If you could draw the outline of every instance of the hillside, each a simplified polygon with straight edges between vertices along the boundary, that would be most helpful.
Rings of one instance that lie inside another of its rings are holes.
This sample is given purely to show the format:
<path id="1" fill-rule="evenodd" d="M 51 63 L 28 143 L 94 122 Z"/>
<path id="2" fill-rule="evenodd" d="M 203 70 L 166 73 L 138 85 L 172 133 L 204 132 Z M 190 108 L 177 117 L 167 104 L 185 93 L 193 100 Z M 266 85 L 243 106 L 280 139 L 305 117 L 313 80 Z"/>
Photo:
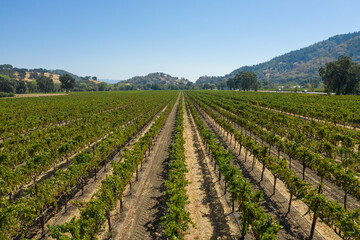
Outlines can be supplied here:
<path id="1" fill-rule="evenodd" d="M 240 71 L 254 71 L 260 81 L 268 81 L 276 84 L 297 83 L 305 82 L 315 78 L 320 78 L 318 74 L 318 69 L 323 66 L 328 62 L 336 60 L 341 55 L 350 56 L 354 62 L 355 61 L 360 62 L 360 32 L 356 32 L 352 33 L 333 36 L 328 39 L 298 50 L 292 51 L 286 54 L 276 57 L 269 61 L 252 66 L 245 66 L 237 69 L 222 77 L 200 77 L 196 82 L 197 84 L 206 83 L 212 83 L 225 80 L 236 75 Z"/>
<path id="2" fill-rule="evenodd" d="M 215 83 L 221 80 L 223 80 L 223 77 L 209 76 L 201 76 L 196 82 L 196 84 L 211 83 Z"/>
<path id="3" fill-rule="evenodd" d="M 59 79 L 61 75 L 68 74 L 75 78 L 76 82 L 82 79 L 78 76 L 74 74 L 68 72 L 64 70 L 49 70 L 41 68 L 34 69 L 16 68 L 9 64 L 2 64 L 4 65 L 0 65 L 0 74 L 9 75 L 12 79 L 17 80 L 32 81 L 36 79 L 41 76 L 43 76 L 51 78 L 54 82 L 55 83 L 60 83 Z"/>
<path id="4" fill-rule="evenodd" d="M 136 85 L 159 84 L 162 85 L 178 85 L 183 84 L 185 85 L 189 83 L 189 80 L 182 78 L 180 79 L 176 77 L 173 77 L 167 74 L 158 72 L 156 73 L 151 73 L 145 76 L 137 76 L 130 78 L 130 79 L 119 82 L 120 83 L 128 83 Z"/>

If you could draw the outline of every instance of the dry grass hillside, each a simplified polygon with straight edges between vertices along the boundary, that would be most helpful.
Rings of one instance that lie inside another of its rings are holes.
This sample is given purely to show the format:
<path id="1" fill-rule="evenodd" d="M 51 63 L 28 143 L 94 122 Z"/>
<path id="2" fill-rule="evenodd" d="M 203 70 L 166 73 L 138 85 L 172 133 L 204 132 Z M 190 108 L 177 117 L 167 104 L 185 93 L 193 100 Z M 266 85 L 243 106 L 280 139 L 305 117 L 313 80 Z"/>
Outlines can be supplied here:
<path id="1" fill-rule="evenodd" d="M 58 83 L 60 83 L 60 79 L 59 81 L 60 75 L 58 74 L 56 74 L 48 72 L 41 73 L 39 72 L 28 72 L 30 71 L 25 72 L 25 76 L 20 75 L 19 72 L 15 71 L 14 74 L 15 78 L 14 79 L 19 81 L 20 80 L 28 81 L 32 81 L 36 80 L 34 76 L 39 76 L 37 77 L 43 76 L 51 78 L 55 84 Z"/>

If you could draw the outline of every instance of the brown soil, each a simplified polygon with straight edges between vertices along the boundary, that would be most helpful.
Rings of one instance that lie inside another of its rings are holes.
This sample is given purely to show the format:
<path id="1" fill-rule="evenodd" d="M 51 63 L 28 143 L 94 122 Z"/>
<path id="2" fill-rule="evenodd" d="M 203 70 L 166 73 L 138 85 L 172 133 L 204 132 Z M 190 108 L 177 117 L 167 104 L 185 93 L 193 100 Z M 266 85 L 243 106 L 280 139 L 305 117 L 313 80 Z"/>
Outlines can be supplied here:
<path id="1" fill-rule="evenodd" d="M 190 183 L 187 188 L 187 193 L 190 203 L 187 207 L 190 213 L 190 216 L 196 228 L 191 227 L 184 239 L 238 239 L 240 236 L 239 226 L 234 216 L 231 212 L 231 208 L 227 202 L 223 193 L 221 186 L 218 181 L 213 168 L 208 157 L 204 155 L 205 149 L 200 140 L 198 133 L 190 116 L 187 111 L 184 111 L 184 128 L 185 150 L 186 161 L 188 172 L 186 177 Z"/>
<path id="2" fill-rule="evenodd" d="M 16 98 L 31 97 L 36 97 L 51 96 L 55 96 L 68 95 L 65 93 L 40 93 L 36 94 L 16 94 L 15 96 Z"/>

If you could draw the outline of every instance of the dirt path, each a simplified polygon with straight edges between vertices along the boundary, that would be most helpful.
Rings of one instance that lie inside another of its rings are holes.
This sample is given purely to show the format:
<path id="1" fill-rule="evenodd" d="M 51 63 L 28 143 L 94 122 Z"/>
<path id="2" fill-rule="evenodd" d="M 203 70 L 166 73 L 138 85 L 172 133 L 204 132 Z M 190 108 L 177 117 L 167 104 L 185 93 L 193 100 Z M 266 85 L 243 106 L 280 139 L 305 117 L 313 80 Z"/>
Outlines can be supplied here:
<path id="1" fill-rule="evenodd" d="M 164 181 L 167 177 L 168 153 L 168 149 L 172 139 L 172 133 L 175 125 L 176 109 L 179 101 L 178 99 L 158 136 L 158 139 L 151 152 L 151 155 L 143 165 L 144 170 L 139 173 L 139 181 L 134 184 L 131 192 L 127 189 L 124 200 L 124 211 L 114 217 L 112 235 L 112 239 L 156 239 L 161 238 L 161 233 L 162 229 L 160 223 L 161 222 L 160 218 L 164 215 L 166 207 L 164 204 L 164 197 L 163 193 L 165 189 Z M 104 235 L 100 239 L 105 239 L 108 237 Z"/>
<path id="2" fill-rule="evenodd" d="M 259 182 L 262 168 L 262 164 L 255 159 L 256 164 L 254 170 L 251 170 L 252 160 L 252 155 L 251 158 L 248 152 L 247 157 L 248 161 L 244 162 L 245 154 L 244 147 L 241 152 L 241 156 L 239 156 L 234 160 L 239 166 L 245 177 L 251 181 L 253 190 L 262 190 L 264 194 L 264 201 L 262 205 L 265 211 L 271 214 L 275 218 L 276 218 L 283 227 L 280 230 L 278 234 L 278 239 L 305 239 L 308 235 L 310 231 L 311 221 L 311 217 L 305 214 L 307 211 L 307 207 L 303 202 L 298 200 L 292 202 L 292 206 L 290 214 L 286 215 L 289 198 L 289 194 L 285 185 L 279 180 L 277 181 L 276 190 L 277 190 L 275 195 L 272 194 L 273 184 L 273 176 L 270 171 L 266 170 L 264 174 L 264 179 L 260 184 Z M 315 231 L 314 239 L 340 239 L 340 237 L 330 228 L 325 224 L 318 221 Z M 225 134 L 216 131 L 214 127 L 210 126 L 215 126 L 219 127 L 207 114 L 202 111 L 205 123 L 215 132 L 218 133 L 222 143 L 232 148 L 229 143 Z M 238 153 L 240 148 L 236 147 L 232 153 L 236 156 Z"/>
<path id="3" fill-rule="evenodd" d="M 16 94 L 15 97 L 17 98 L 32 97 L 37 97 L 52 96 L 56 96 L 69 95 L 65 93 L 37 93 L 35 94 Z"/>
<path id="4" fill-rule="evenodd" d="M 234 216 L 231 212 L 231 209 L 227 203 L 225 197 L 222 193 L 223 191 L 215 175 L 215 171 L 213 170 L 208 157 L 204 155 L 204 147 L 201 143 L 200 137 L 197 132 L 191 117 L 188 112 L 184 110 L 184 129 L 185 149 L 186 163 L 188 171 L 186 177 L 190 183 L 186 189 L 187 193 L 189 197 L 190 203 L 187 207 L 190 213 L 190 216 L 196 227 L 197 228 L 190 227 L 189 234 L 185 236 L 185 239 L 236 239 L 240 237 L 239 227 Z"/>

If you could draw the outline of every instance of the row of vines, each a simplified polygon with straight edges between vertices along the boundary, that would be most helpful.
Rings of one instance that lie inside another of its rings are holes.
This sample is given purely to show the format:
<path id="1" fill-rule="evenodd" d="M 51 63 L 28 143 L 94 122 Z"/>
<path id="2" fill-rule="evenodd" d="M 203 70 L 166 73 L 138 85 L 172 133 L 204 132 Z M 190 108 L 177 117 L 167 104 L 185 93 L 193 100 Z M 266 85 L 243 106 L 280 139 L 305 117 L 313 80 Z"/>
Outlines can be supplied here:
<path id="1" fill-rule="evenodd" d="M 130 149 L 124 149 L 124 152 L 121 156 L 121 161 L 117 163 L 113 162 L 112 161 L 113 173 L 107 176 L 105 180 L 103 180 L 100 188 L 99 189 L 89 202 L 78 202 L 77 204 L 80 209 L 81 213 L 80 217 L 77 220 L 75 217 L 70 221 L 64 224 L 55 226 L 50 226 L 51 236 L 55 239 L 67 239 L 70 233 L 71 238 L 87 240 L 93 239 L 100 231 L 107 220 L 109 230 L 111 230 L 111 223 L 110 214 L 119 202 L 121 211 L 122 207 L 122 196 L 126 186 L 131 183 L 134 174 L 136 173 L 136 179 L 138 175 L 139 167 L 146 158 L 147 151 L 151 148 L 152 143 L 155 139 L 174 105 L 174 100 L 172 103 L 168 105 L 166 109 L 154 123 L 145 135 L 138 140 Z"/>
<path id="2" fill-rule="evenodd" d="M 69 200 L 78 192 L 83 190 L 89 179 L 96 175 L 100 168 L 108 162 L 136 135 L 167 105 L 174 102 L 176 93 L 165 92 L 161 94 L 149 93 L 141 97 L 136 94 L 132 95 L 111 95 L 112 103 L 124 102 L 119 106 L 108 104 L 113 108 L 110 112 L 105 109 L 97 109 L 101 114 L 94 114 L 83 115 L 79 118 L 74 119 L 63 125 L 53 125 L 31 131 L 12 135 L 0 143 L 0 192 L 1 196 L 0 209 L 0 238 L 5 239 L 21 236 L 28 236 L 30 227 L 38 226 L 44 231 L 45 224 L 52 214 L 58 212 L 61 206 L 65 204 L 65 211 Z M 102 101 L 102 96 L 106 96 L 104 101 L 110 100 L 107 95 L 100 95 L 96 101 Z M 39 99 L 39 104 L 46 104 L 49 98 L 44 98 L 44 102 Z M 131 107 L 131 102 L 136 103 L 136 108 Z M 54 97 L 54 102 L 60 97 Z M 108 106 L 105 102 L 102 106 Z M 76 103 L 81 104 L 82 100 Z"/>
<path id="3" fill-rule="evenodd" d="M 226 93 L 215 93 L 216 97 L 223 94 L 222 98 L 214 97 L 211 93 L 203 94 L 188 92 L 199 111 L 209 116 L 240 145 L 240 152 L 243 147 L 253 155 L 259 161 L 263 164 L 263 172 L 267 168 L 274 175 L 274 191 L 276 186 L 276 179 L 283 181 L 287 187 L 290 194 L 289 212 L 293 196 L 305 203 L 313 213 L 313 221 L 309 237 L 313 236 L 317 218 L 319 218 L 331 227 L 345 239 L 358 239 L 360 235 L 360 225 L 358 209 L 346 210 L 346 194 L 351 194 L 358 198 L 359 182 L 357 176 L 357 171 L 352 169 L 348 161 L 358 163 L 358 153 L 351 144 L 346 145 L 347 139 L 339 131 L 337 135 L 342 136 L 340 149 L 346 149 L 347 153 L 340 157 L 342 161 L 336 161 L 337 159 L 319 148 L 309 146 L 308 143 L 324 145 L 321 141 L 328 141 L 330 139 L 308 136 L 302 141 L 295 137 L 291 139 L 285 131 L 292 131 L 301 134 L 302 124 L 297 125 L 297 129 L 291 129 L 290 124 L 283 128 L 284 133 L 281 137 L 274 133 L 280 133 L 268 125 L 283 126 L 294 118 L 287 115 L 281 119 L 274 111 L 269 112 L 264 110 L 254 112 L 256 108 L 237 101 L 230 101 Z M 328 178 L 343 189 L 345 193 L 344 207 L 335 201 L 328 200 L 323 193 L 323 178 Z M 320 177 L 319 185 L 315 187 L 304 180 L 305 167 L 311 167 Z M 303 163 L 303 179 L 299 178 L 291 168 L 291 158 Z M 286 153 L 290 158 L 290 162 L 280 156 L 280 152 Z M 278 148 L 278 155 L 271 154 L 271 146 Z M 277 118 L 270 118 L 265 114 L 276 114 Z M 334 150 L 333 156 L 343 152 Z M 336 145 L 330 143 L 326 146 L 332 145 L 332 149 L 336 149 Z M 329 133 L 324 135 L 330 137 Z M 354 132 L 355 140 L 357 135 Z"/>

